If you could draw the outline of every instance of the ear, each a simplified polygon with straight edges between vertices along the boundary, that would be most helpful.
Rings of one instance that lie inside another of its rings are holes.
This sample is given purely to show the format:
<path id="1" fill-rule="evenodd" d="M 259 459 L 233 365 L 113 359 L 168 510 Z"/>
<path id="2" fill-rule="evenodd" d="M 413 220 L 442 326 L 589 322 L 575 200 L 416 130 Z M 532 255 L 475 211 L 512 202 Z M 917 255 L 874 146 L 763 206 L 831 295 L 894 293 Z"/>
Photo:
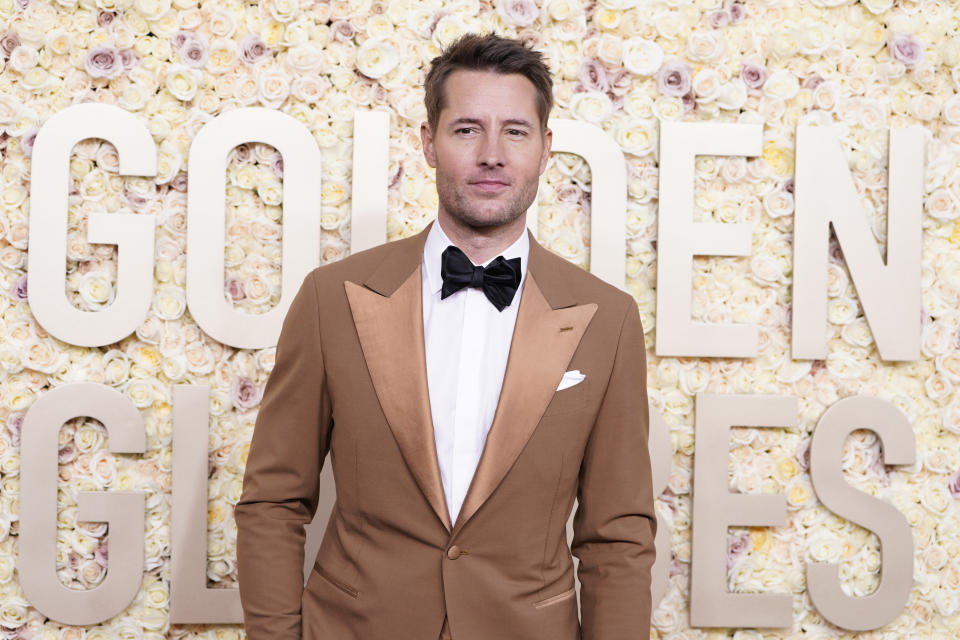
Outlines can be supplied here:
<path id="1" fill-rule="evenodd" d="M 543 175 L 549 159 L 552 146 L 552 130 L 548 128 L 543 132 L 544 146 L 540 161 L 539 174 Z"/>
<path id="2" fill-rule="evenodd" d="M 428 165 L 432 168 L 436 168 L 436 155 L 433 143 L 433 134 L 427 121 L 421 122 L 420 133 L 423 153 Z"/>

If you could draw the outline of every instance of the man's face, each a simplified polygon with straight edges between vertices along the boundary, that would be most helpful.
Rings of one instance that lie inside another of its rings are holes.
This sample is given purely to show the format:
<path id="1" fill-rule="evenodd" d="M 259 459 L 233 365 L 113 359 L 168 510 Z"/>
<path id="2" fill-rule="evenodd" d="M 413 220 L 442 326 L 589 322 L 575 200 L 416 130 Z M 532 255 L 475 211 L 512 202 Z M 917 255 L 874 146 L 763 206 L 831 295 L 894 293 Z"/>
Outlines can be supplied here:
<path id="1" fill-rule="evenodd" d="M 539 178 L 547 164 L 553 134 L 549 129 L 542 134 L 536 106 L 536 89 L 527 78 L 519 74 L 500 74 L 490 71 L 456 70 L 447 77 L 444 89 L 445 99 L 436 130 L 432 132 L 426 122 L 420 127 L 425 158 L 430 166 L 435 168 L 440 217 L 446 215 L 463 225 L 473 228 L 503 226 L 523 215 L 536 196 Z"/>

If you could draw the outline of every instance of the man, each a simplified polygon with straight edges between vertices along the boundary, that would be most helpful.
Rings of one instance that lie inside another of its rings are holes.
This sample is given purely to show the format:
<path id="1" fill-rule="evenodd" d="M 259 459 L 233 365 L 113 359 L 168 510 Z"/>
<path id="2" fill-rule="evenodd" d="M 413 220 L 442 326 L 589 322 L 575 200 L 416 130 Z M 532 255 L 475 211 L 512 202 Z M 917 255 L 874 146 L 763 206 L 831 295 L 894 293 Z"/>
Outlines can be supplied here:
<path id="1" fill-rule="evenodd" d="M 425 84 L 428 121 L 421 128 L 424 155 L 437 174 L 438 219 L 419 235 L 367 250 L 309 273 L 285 318 L 250 449 L 242 496 L 237 506 L 239 579 L 247 633 L 251 639 L 386 640 L 635 640 L 648 637 L 655 522 L 647 441 L 648 424 L 643 333 L 634 299 L 544 249 L 525 230 L 525 212 L 533 200 L 550 152 L 551 79 L 540 55 L 512 40 L 467 35 L 434 59 Z M 317 508 L 319 471 L 329 449 L 338 496 L 306 587 L 302 580 L 304 529 Z M 582 621 L 578 621 L 572 559 L 564 528 L 577 496 L 572 552 L 579 558 Z"/>

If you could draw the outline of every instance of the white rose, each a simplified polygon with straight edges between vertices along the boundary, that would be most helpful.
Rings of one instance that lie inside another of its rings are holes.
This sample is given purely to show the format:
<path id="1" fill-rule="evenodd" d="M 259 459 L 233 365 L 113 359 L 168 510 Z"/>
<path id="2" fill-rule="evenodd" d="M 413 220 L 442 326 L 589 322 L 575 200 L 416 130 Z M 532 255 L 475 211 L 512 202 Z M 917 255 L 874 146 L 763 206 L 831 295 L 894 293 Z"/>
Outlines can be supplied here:
<path id="1" fill-rule="evenodd" d="M 701 101 L 708 102 L 714 100 L 718 95 L 722 82 L 719 73 L 713 69 L 709 68 L 704 68 L 695 75 L 691 85 L 694 92 Z"/>
<path id="2" fill-rule="evenodd" d="M 39 54 L 35 48 L 21 44 L 14 48 L 9 57 L 8 63 L 11 68 L 18 72 L 23 73 L 37 65 L 39 58 Z"/>
<path id="3" fill-rule="evenodd" d="M 170 93 L 178 99 L 182 101 L 188 101 L 193 99 L 197 92 L 202 78 L 202 74 L 200 70 L 191 68 L 179 63 L 170 66 L 165 77 L 165 86 Z"/>
<path id="4" fill-rule="evenodd" d="M 157 288 L 153 301 L 152 308 L 157 317 L 163 320 L 176 320 L 182 316 L 186 308 L 186 300 L 183 290 L 179 287 L 171 285 L 165 285 Z"/>
<path id="5" fill-rule="evenodd" d="M 309 43 L 304 43 L 287 50 L 285 62 L 290 69 L 301 74 L 309 74 L 317 72 L 323 64 L 321 52 L 313 45 Z"/>
<path id="6" fill-rule="evenodd" d="M 156 20 L 165 14 L 171 7 L 171 0 L 133 0 L 133 6 L 139 14 L 148 20 Z"/>
<path id="7" fill-rule="evenodd" d="M 843 545 L 835 533 L 831 531 L 823 531 L 813 534 L 807 542 L 807 546 L 810 556 L 813 560 L 822 562 L 829 561 L 837 561 L 842 553 Z"/>
<path id="8" fill-rule="evenodd" d="M 721 108 L 735 110 L 742 108 L 746 102 L 747 96 L 747 88 L 744 82 L 740 78 L 736 78 L 723 84 L 719 89 L 714 103 Z"/>
<path id="9" fill-rule="evenodd" d="M 945 188 L 940 188 L 928 195 L 924 202 L 924 206 L 928 214 L 937 219 L 943 221 L 956 219 L 960 214 L 955 199 L 949 190 Z"/>
<path id="10" fill-rule="evenodd" d="M 598 124 L 602 122 L 612 113 L 613 107 L 610 99 L 605 93 L 597 91 L 575 93 L 570 103 L 570 110 L 577 118 L 593 123 Z"/>
<path id="11" fill-rule="evenodd" d="M 115 294 L 113 286 L 105 274 L 95 271 L 91 271 L 81 276 L 78 286 L 78 291 L 82 300 L 88 305 L 93 308 L 100 308 L 109 304 L 114 300 Z"/>
<path id="12" fill-rule="evenodd" d="M 366 76 L 373 79 L 378 79 L 394 69 L 399 64 L 400 56 L 398 49 L 388 41 L 368 38 L 360 47 L 357 53 L 357 68 Z"/>
<path id="13" fill-rule="evenodd" d="M 846 324 L 853 321 L 856 318 L 858 310 L 857 303 L 852 299 L 845 297 L 838 297 L 828 301 L 828 318 L 831 323 L 838 324 Z"/>
<path id="14" fill-rule="evenodd" d="M 147 379 L 135 378 L 126 383 L 123 391 L 135 406 L 139 408 L 143 408 L 150 407 L 153 403 L 153 391 L 151 383 Z"/>
<path id="15" fill-rule="evenodd" d="M 288 96 L 290 92 L 290 81 L 287 74 L 278 69 L 268 69 L 260 72 L 257 76 L 257 83 L 258 95 L 262 103 L 269 106 L 279 106 Z"/>
<path id="16" fill-rule="evenodd" d="M 236 65 L 239 59 L 237 46 L 235 42 L 227 38 L 217 38 L 210 45 L 208 57 L 205 68 L 215 74 L 222 74 L 230 70 Z"/>
<path id="17" fill-rule="evenodd" d="M 726 42 L 720 31 L 696 31 L 688 35 L 687 44 L 687 53 L 688 57 L 694 60 L 706 62 L 714 61 L 722 58 L 726 52 Z"/>
<path id="18" fill-rule="evenodd" d="M 765 195 L 762 200 L 764 208 L 771 217 L 776 218 L 792 214 L 794 210 L 794 199 L 792 194 L 783 190 L 774 190 Z"/>
<path id="19" fill-rule="evenodd" d="M 652 152 L 656 147 L 658 140 L 657 120 L 630 120 L 629 125 L 621 127 L 616 134 L 616 140 L 624 151 L 639 156 L 643 156 Z"/>
<path id="20" fill-rule="evenodd" d="M 860 4 L 869 10 L 872 14 L 879 15 L 884 13 L 892 8 L 894 0 L 860 0 Z"/>
<path id="21" fill-rule="evenodd" d="M 819 22 L 807 20 L 803 22 L 795 32 L 797 35 L 797 42 L 800 52 L 806 55 L 818 56 L 825 51 L 832 41 L 832 30 L 831 25 L 825 22 Z"/>
<path id="22" fill-rule="evenodd" d="M 960 94 L 954 94 L 944 102 L 942 110 L 942 115 L 944 119 L 951 124 L 956 125 L 960 124 Z"/>
<path id="23" fill-rule="evenodd" d="M 274 19 L 281 23 L 286 23 L 292 21 L 299 9 L 299 4 L 298 0 L 271 0 L 269 3 L 269 10 Z"/>
<path id="24" fill-rule="evenodd" d="M 940 106 L 937 98 L 931 95 L 923 93 L 915 96 L 911 101 L 910 108 L 913 115 L 917 118 L 924 121 L 930 121 L 936 119 L 940 113 Z"/>
<path id="25" fill-rule="evenodd" d="M 772 72 L 763 87 L 764 94 L 769 97 L 782 100 L 788 100 L 796 96 L 799 89 L 799 83 L 797 78 L 790 70 L 783 69 Z"/>
<path id="26" fill-rule="evenodd" d="M 14 564 L 14 560 L 12 556 L 4 555 L 0 557 L 0 584 L 9 584 L 13 576 Z"/>
<path id="27" fill-rule="evenodd" d="M 64 365 L 68 357 L 65 353 L 58 353 L 52 341 L 48 338 L 30 340 L 21 347 L 21 364 L 25 367 L 44 373 L 54 373 Z"/>
<path id="28" fill-rule="evenodd" d="M 187 369 L 187 361 L 185 356 L 180 355 L 174 356 L 165 356 L 161 364 L 161 372 L 171 381 L 177 381 L 185 376 Z"/>
<path id="29" fill-rule="evenodd" d="M 22 627 L 27 621 L 27 603 L 22 599 L 18 597 L 6 597 L 0 607 L 0 625 L 8 629 L 16 629 Z"/>

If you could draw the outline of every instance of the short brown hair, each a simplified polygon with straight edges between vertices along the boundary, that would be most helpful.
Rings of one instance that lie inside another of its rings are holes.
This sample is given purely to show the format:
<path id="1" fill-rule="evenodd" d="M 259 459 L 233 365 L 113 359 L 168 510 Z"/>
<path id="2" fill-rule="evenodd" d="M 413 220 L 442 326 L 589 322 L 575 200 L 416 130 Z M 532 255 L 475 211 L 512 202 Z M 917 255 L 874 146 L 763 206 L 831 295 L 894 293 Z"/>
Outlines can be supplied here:
<path id="1" fill-rule="evenodd" d="M 441 110 L 444 106 L 444 87 L 447 77 L 455 70 L 487 70 L 503 74 L 519 73 L 530 80 L 536 90 L 536 104 L 542 131 L 547 128 L 547 122 L 553 103 L 551 75 L 542 54 L 527 47 L 521 41 L 501 37 L 494 34 L 481 35 L 475 34 L 466 34 L 445 48 L 441 54 L 433 59 L 425 81 L 425 103 L 430 130 L 436 131 Z"/>

